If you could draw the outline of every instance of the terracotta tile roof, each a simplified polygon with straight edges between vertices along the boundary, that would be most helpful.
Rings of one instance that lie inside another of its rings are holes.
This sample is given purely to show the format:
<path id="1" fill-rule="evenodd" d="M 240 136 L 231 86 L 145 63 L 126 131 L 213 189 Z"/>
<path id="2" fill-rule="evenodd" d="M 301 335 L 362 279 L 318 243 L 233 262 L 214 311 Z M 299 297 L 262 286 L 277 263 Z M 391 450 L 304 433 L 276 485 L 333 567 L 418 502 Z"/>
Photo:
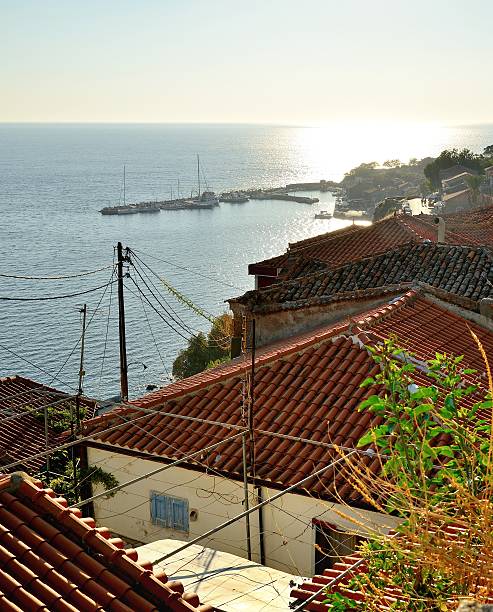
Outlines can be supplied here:
<path id="1" fill-rule="evenodd" d="M 366 599 L 361 591 L 348 588 L 350 579 L 366 574 L 368 570 L 366 562 L 361 560 L 361 555 L 357 552 L 351 555 L 344 556 L 329 569 L 325 569 L 322 574 L 316 575 L 311 579 L 296 586 L 291 592 L 291 598 L 296 600 L 295 604 L 298 605 L 307 600 L 324 586 L 328 587 L 310 603 L 304 607 L 305 612 L 329 612 L 332 608 L 323 601 L 327 599 L 326 593 L 341 593 L 350 599 L 357 602 L 362 602 Z M 402 601 L 402 591 L 397 587 L 389 586 L 384 591 L 377 602 L 371 602 L 378 606 L 378 610 L 394 610 L 396 601 Z M 451 544 L 457 542 L 463 534 L 463 530 L 452 526 L 442 526 L 441 532 Z M 493 598 L 492 594 L 487 594 L 484 603 L 493 604 Z M 390 535 L 395 537 L 395 533 L 391 531 Z"/>
<path id="2" fill-rule="evenodd" d="M 420 222 L 412 221 L 412 217 L 402 215 L 383 220 L 365 227 L 353 226 L 295 243 L 289 245 L 289 249 L 286 254 L 248 266 L 250 274 L 261 273 L 261 269 L 272 267 L 271 269 L 284 268 L 290 256 L 300 257 L 311 261 L 315 260 L 323 262 L 329 267 L 333 268 L 358 259 L 386 251 L 396 246 L 411 243 L 419 243 L 426 239 L 436 240 L 437 229 Z"/>
<path id="3" fill-rule="evenodd" d="M 351 449 L 371 425 L 371 415 L 356 411 L 360 402 L 376 390 L 360 388 L 359 383 L 379 370 L 363 345 L 380 341 L 391 333 L 397 333 L 401 344 L 415 352 L 417 360 L 434 357 L 436 349 L 465 354 L 464 363 L 484 372 L 484 368 L 464 319 L 435 303 L 418 291 L 411 291 L 381 307 L 328 326 L 264 347 L 257 352 L 255 376 L 254 425 L 256 429 L 256 475 L 260 481 L 288 486 L 340 457 L 332 448 L 318 444 L 331 442 Z M 84 424 L 84 434 L 93 434 L 95 442 L 127 449 L 175 460 L 227 437 L 230 432 L 221 426 L 180 420 L 159 411 L 206 419 L 231 425 L 242 425 L 243 398 L 247 390 L 246 377 L 250 370 L 250 356 L 246 355 L 226 364 L 170 385 L 132 402 L 135 407 L 119 408 Z M 343 468 L 333 472 L 329 470 L 310 486 L 310 493 L 332 499 L 337 495 L 352 503 L 360 503 L 359 495 L 347 484 Z M 204 463 L 221 472 L 240 478 L 242 473 L 242 456 L 241 441 L 235 440 L 209 453 Z M 471 323 L 488 351 L 493 349 L 493 333 Z M 364 455 L 361 460 L 373 470 L 379 470 L 379 459 Z M 124 423 L 136 417 L 143 418 L 106 433 L 107 428 Z M 138 407 L 157 411 L 147 417 Z M 294 439 L 283 438 L 272 434 L 291 435 Z M 418 384 L 426 375 L 417 373 Z M 313 442 L 301 442 L 295 438 L 303 438 Z"/>
<path id="4" fill-rule="evenodd" d="M 93 519 L 81 518 L 80 510 L 67 508 L 66 500 L 59 498 L 49 489 L 44 489 L 41 482 L 31 479 L 23 471 L 0 477 L 0 609 L 16 611 L 25 610 L 33 611 L 101 612 L 105 610 L 117 612 L 173 611 L 182 612 L 213 610 L 208 606 L 200 606 L 196 595 L 185 596 L 181 583 L 169 582 L 165 574 L 154 573 L 150 563 L 138 564 L 136 550 L 124 550 L 122 540 L 111 538 L 108 529 L 95 527 Z"/>
<path id="5" fill-rule="evenodd" d="M 481 247 L 466 247 L 427 243 L 400 247 L 377 256 L 364 259 L 330 270 L 320 271 L 273 285 L 265 289 L 246 292 L 243 296 L 230 300 L 230 303 L 244 304 L 254 312 L 267 312 L 300 308 L 308 305 L 328 303 L 337 295 L 401 284 L 421 283 L 475 302 L 493 295 L 493 256 L 489 249 Z"/>
<path id="6" fill-rule="evenodd" d="M 294 263 L 301 267 L 300 259 L 322 262 L 329 268 L 334 268 L 359 259 L 369 257 L 409 243 L 419 244 L 426 240 L 437 242 L 437 227 L 434 221 L 436 215 L 398 215 L 384 219 L 369 226 L 351 226 L 291 244 L 285 254 L 250 265 L 248 274 L 263 274 L 277 276 L 277 271 L 281 269 L 281 278 L 291 278 L 303 274 L 303 268 L 298 269 Z M 446 244 L 474 246 L 493 246 L 493 207 L 489 207 L 464 212 L 441 215 L 446 223 Z"/>
<path id="7" fill-rule="evenodd" d="M 28 462 L 27 457 L 45 451 L 45 434 L 43 416 L 43 410 L 32 413 L 33 408 L 48 406 L 53 401 L 61 410 L 71 406 L 75 409 L 75 400 L 68 395 L 55 389 L 20 376 L 0 377 L 0 466 L 17 461 L 24 461 L 23 465 L 31 470 L 35 471 L 43 465 L 45 460 L 42 458 Z M 96 401 L 81 398 L 81 405 L 85 410 L 87 418 L 91 418 L 95 415 Z M 57 437 L 55 432 L 49 430 L 49 445 L 55 445 Z M 1 419 L 10 418 L 2 426 Z M 16 418 L 11 418 L 17 414 L 22 415 Z"/>

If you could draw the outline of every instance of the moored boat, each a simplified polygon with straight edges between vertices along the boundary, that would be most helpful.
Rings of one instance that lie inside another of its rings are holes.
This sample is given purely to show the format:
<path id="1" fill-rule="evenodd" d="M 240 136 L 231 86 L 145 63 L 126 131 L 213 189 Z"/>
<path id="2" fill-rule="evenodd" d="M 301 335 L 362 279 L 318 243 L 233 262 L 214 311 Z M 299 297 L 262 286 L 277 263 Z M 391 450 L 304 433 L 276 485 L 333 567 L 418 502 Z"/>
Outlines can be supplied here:
<path id="1" fill-rule="evenodd" d="M 321 210 L 320 212 L 314 215 L 315 219 L 330 219 L 334 216 L 330 212 L 325 210 Z"/>

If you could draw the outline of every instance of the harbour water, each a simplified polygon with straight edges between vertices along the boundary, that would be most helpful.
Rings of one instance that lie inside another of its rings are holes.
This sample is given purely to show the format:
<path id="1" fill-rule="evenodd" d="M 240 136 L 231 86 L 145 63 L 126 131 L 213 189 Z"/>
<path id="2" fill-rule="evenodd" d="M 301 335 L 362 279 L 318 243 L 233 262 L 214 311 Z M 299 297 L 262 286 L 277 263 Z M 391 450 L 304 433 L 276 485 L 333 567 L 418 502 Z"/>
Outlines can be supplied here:
<path id="1" fill-rule="evenodd" d="M 127 169 L 127 202 L 167 198 L 177 192 L 179 179 L 181 192 L 187 196 L 196 186 L 194 173 L 195 153 L 200 153 L 205 176 L 211 188 L 218 192 L 227 189 L 279 186 L 292 182 L 317 181 L 321 178 L 339 180 L 348 169 L 364 161 L 431 156 L 448 146 L 468 147 L 478 151 L 493 141 L 493 126 L 481 126 L 409 130 L 405 127 L 376 140 L 373 129 L 356 133 L 328 129 L 260 126 L 74 125 L 0 125 L 0 241 L 2 260 L 0 282 L 0 298 L 20 297 L 27 301 L 0 301 L 0 375 L 21 374 L 72 392 L 77 386 L 81 305 L 86 302 L 89 310 L 85 360 L 85 393 L 105 398 L 118 392 L 118 360 L 116 292 L 115 284 L 74 298 L 50 300 L 39 299 L 70 294 L 105 285 L 110 279 L 114 245 L 119 241 L 135 250 L 142 260 L 200 307 L 215 316 L 227 309 L 224 300 L 252 288 L 253 280 L 247 274 L 247 264 L 285 251 L 288 243 L 348 224 L 340 220 L 314 220 L 316 211 L 332 208 L 332 195 L 313 193 L 322 200 L 314 206 L 280 201 L 251 201 L 242 205 L 223 204 L 209 211 L 162 211 L 156 215 L 101 216 L 98 211 L 102 206 L 117 204 L 121 196 L 121 178 L 123 163 Z M 133 396 L 143 392 L 148 384 L 163 384 L 169 375 L 172 361 L 192 331 L 209 329 L 209 323 L 170 295 L 148 269 L 144 268 L 172 309 L 172 319 L 153 301 L 161 316 L 142 300 L 132 279 L 153 299 L 134 270 L 126 281 L 127 333 L 130 390 Z M 9 276 L 63 276 L 105 267 L 94 275 L 70 279 L 46 280 L 13 279 Z M 173 319 L 184 321 L 180 328 Z"/>

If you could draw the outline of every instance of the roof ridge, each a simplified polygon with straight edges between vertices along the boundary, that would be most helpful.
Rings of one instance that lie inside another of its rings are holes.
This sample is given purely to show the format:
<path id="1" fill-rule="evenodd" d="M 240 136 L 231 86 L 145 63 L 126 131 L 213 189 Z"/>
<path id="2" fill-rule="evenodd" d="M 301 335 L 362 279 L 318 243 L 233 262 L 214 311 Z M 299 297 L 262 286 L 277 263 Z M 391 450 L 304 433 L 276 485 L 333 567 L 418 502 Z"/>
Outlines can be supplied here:
<path id="1" fill-rule="evenodd" d="M 397 311 L 402 309 L 415 301 L 420 297 L 424 297 L 422 288 L 413 288 L 402 295 L 394 298 L 386 304 L 381 305 L 366 313 L 364 313 L 364 318 L 356 315 L 352 317 L 352 321 L 363 331 L 370 330 L 374 325 L 391 316 Z"/>

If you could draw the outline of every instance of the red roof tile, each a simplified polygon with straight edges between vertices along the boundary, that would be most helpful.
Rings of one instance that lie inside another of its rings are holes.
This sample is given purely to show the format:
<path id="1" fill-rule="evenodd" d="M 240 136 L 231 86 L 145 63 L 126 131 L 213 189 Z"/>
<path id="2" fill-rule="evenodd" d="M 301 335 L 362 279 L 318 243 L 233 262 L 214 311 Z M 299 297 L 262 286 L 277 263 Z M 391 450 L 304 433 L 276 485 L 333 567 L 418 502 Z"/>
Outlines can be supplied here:
<path id="1" fill-rule="evenodd" d="M 324 570 L 323 574 L 319 574 L 297 586 L 291 592 L 291 597 L 295 600 L 293 607 L 299 605 L 317 593 L 317 597 L 303 607 L 305 612 L 328 612 L 333 608 L 324 602 L 327 598 L 327 593 L 343 593 L 348 599 L 358 602 L 364 601 L 365 597 L 361 591 L 348 588 L 349 582 L 352 578 L 365 575 L 369 567 L 358 552 L 345 556 L 335 563 L 332 568 Z M 402 591 L 396 586 L 389 585 L 378 595 L 379 601 L 372 601 L 373 609 L 386 610 L 396 609 L 392 606 L 397 601 L 402 601 Z M 463 533 L 463 529 L 457 529 L 452 526 L 442 527 L 442 534 L 450 544 L 457 543 Z M 484 603 L 493 604 L 493 596 L 487 593 Z M 395 537 L 395 532 L 388 535 Z M 321 593 L 317 592 L 326 587 Z"/>
<path id="2" fill-rule="evenodd" d="M 43 465 L 45 460 L 41 458 L 29 461 L 28 457 L 41 452 L 46 449 L 45 433 L 42 408 L 53 403 L 61 409 L 65 410 L 71 406 L 75 411 L 75 400 L 68 395 L 55 389 L 20 376 L 0 377 L 0 465 L 22 460 L 25 467 L 35 471 Z M 85 398 L 81 398 L 81 405 L 85 411 L 87 418 L 92 418 L 95 413 L 96 402 Z M 48 439 L 49 446 L 56 445 L 57 434 L 50 429 Z M 9 418 L 2 426 L 1 419 Z M 40 410 L 33 412 L 34 408 L 41 408 Z"/>
<path id="3" fill-rule="evenodd" d="M 124 550 L 122 540 L 109 538 L 109 530 L 95 528 L 93 519 L 82 519 L 79 510 L 67 508 L 65 499 L 55 497 L 53 491 L 43 488 L 41 483 L 28 477 L 26 473 L 18 472 L 9 476 L 0 476 L 0 609 L 5 610 L 92 612 L 108 610 L 119 612 L 173 611 L 184 612 L 213 610 L 210 606 L 200 606 L 197 595 L 184 595 L 181 583 L 168 582 L 167 575 L 154 573 L 151 564 L 139 565 L 136 550 Z"/>
<path id="4" fill-rule="evenodd" d="M 276 277 L 281 269 L 280 277 L 284 279 L 300 276 L 304 271 L 301 259 L 306 267 L 307 262 L 322 262 L 332 269 L 351 262 L 379 254 L 399 246 L 411 243 L 418 244 L 426 240 L 437 242 L 437 227 L 434 221 L 435 215 L 397 215 L 381 220 L 367 227 L 353 226 L 290 244 L 287 253 L 249 266 L 249 274 L 270 274 Z M 493 246 L 493 206 L 470 211 L 441 215 L 446 224 L 446 243 L 456 245 L 479 246 Z"/>
<path id="5" fill-rule="evenodd" d="M 376 373 L 378 368 L 362 343 L 378 342 L 396 332 L 402 346 L 414 352 L 418 361 L 434 357 L 437 350 L 465 354 L 464 364 L 484 372 L 484 366 L 467 326 L 475 330 L 487 351 L 493 350 L 493 333 L 467 321 L 423 296 L 420 291 L 410 291 L 399 299 L 358 316 L 262 348 L 257 352 L 255 374 L 254 423 L 256 431 L 256 475 L 260 480 L 287 486 L 325 466 L 339 455 L 332 448 L 308 442 L 329 442 L 352 448 L 371 425 L 372 417 L 368 412 L 358 413 L 357 407 L 374 389 L 362 389 L 358 386 L 365 378 Z M 84 434 L 93 434 L 95 442 L 118 446 L 175 460 L 229 436 L 231 431 L 216 425 L 186 421 L 158 413 L 145 416 L 142 408 L 217 421 L 230 425 L 241 425 L 246 376 L 250 371 L 250 356 L 246 355 L 231 362 L 170 385 L 132 402 L 134 407 L 119 408 L 84 424 Z M 242 477 L 242 441 L 234 440 L 208 454 L 205 464 L 234 477 Z M 344 470 L 328 471 L 310 486 L 311 493 L 330 498 L 336 497 L 345 483 Z M 346 501 L 359 502 L 358 493 L 346 488 Z M 138 423 L 131 422 L 105 434 L 107 428 L 119 425 L 140 416 Z M 306 438 L 307 442 L 285 439 L 274 434 Z M 427 378 L 418 372 L 415 378 L 422 383 Z"/>

